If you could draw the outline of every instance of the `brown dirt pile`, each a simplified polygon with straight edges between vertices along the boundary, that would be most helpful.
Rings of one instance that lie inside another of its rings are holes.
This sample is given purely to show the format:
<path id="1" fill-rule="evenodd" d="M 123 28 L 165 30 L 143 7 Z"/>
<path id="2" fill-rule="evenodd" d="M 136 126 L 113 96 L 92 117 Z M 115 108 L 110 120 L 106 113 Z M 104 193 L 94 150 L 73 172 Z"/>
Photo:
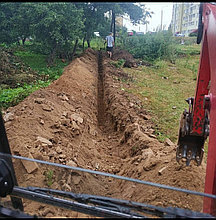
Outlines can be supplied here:
<path id="1" fill-rule="evenodd" d="M 36 91 L 15 107 L 8 109 L 4 116 L 8 138 L 13 154 L 74 166 L 100 171 L 167 185 L 199 191 L 204 191 L 205 163 L 199 167 L 192 164 L 189 168 L 184 164 L 178 164 L 175 159 L 175 144 L 162 144 L 154 137 L 154 127 L 151 121 L 151 117 L 147 115 L 139 100 L 124 91 L 123 87 L 130 86 L 130 81 L 125 85 L 121 80 L 125 73 L 111 65 L 109 60 L 101 51 L 102 61 L 98 63 L 98 52 L 88 49 L 82 57 L 76 59 L 66 67 L 62 76 L 47 88 Z M 111 178 L 52 167 L 39 164 L 25 164 L 15 159 L 14 164 L 19 186 L 30 186 L 47 187 L 80 193 L 84 193 L 107 196 L 163 206 L 174 206 L 198 211 L 202 211 L 202 198 L 159 188 L 118 180 Z M 84 217 L 86 215 L 30 201 L 24 199 L 24 205 L 26 213 L 35 214 L 44 217 L 60 216 L 69 217 Z M 46 172 L 51 170 L 54 172 L 50 178 Z M 47 182 L 51 177 L 51 185 Z"/>
<path id="2" fill-rule="evenodd" d="M 15 88 L 19 85 L 23 85 L 24 83 L 28 83 L 33 82 L 37 79 L 37 75 L 35 71 L 23 64 L 21 60 L 16 56 L 14 55 L 12 50 L 3 48 L 0 48 L 0 86 L 3 88 L 11 87 L 9 88 Z"/>
<path id="3" fill-rule="evenodd" d="M 117 48 L 115 48 L 115 50 L 113 52 L 113 60 L 117 60 L 124 59 L 125 61 L 123 66 L 125 67 L 129 67 L 129 68 L 133 67 L 137 67 L 138 66 L 137 62 L 133 57 L 128 51 Z"/>

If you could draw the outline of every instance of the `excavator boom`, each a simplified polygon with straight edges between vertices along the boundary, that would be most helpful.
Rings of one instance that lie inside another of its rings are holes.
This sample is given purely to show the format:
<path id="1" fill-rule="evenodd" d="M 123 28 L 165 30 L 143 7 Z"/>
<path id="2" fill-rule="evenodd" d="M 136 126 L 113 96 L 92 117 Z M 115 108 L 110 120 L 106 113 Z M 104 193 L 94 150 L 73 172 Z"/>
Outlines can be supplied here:
<path id="1" fill-rule="evenodd" d="M 194 98 L 187 99 L 189 106 L 189 111 L 185 110 L 182 115 L 180 123 L 179 136 L 176 153 L 176 158 L 178 162 L 182 159 L 186 160 L 186 164 L 189 165 L 191 160 L 195 160 L 198 166 L 200 165 L 204 154 L 204 143 L 208 136 L 209 136 L 207 163 L 205 185 L 205 193 L 216 195 L 216 118 L 216 3 L 200 3 L 200 9 L 197 44 L 202 41 L 202 43 L 198 73 L 197 78 L 197 84 Z M 216 199 L 204 198 L 203 208 L 203 212 L 216 216 Z"/>

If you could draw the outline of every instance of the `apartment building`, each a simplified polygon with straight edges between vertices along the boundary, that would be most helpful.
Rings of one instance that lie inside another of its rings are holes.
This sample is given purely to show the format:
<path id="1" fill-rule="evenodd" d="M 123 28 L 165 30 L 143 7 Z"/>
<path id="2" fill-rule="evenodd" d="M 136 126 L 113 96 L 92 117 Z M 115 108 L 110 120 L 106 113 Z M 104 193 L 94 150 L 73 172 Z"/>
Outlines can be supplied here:
<path id="1" fill-rule="evenodd" d="M 183 2 L 181 3 L 173 3 L 173 8 L 171 24 L 172 32 L 174 34 L 178 33 L 183 34 L 187 37 L 190 33 L 198 28 L 199 11 L 199 7 L 200 3 L 198 2 Z"/>

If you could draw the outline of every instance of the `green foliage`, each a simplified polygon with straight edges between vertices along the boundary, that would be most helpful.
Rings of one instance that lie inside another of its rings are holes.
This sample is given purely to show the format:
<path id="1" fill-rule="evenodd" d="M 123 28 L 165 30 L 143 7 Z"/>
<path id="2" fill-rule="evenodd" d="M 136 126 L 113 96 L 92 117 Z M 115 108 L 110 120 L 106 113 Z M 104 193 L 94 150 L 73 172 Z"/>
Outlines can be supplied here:
<path id="1" fill-rule="evenodd" d="M 128 37 L 126 43 L 126 45 L 124 45 L 125 49 L 129 51 L 135 58 L 140 58 L 149 62 L 152 62 L 157 59 L 167 59 L 172 61 L 175 57 L 175 46 L 173 41 L 172 34 L 170 31 L 166 31 L 162 32 L 158 32 L 154 34 L 146 33 L 148 34 L 138 36 Z"/>
<path id="2" fill-rule="evenodd" d="M 46 182 L 49 187 L 53 184 L 53 180 L 54 172 L 53 170 L 49 170 L 44 173 Z"/>
<path id="3" fill-rule="evenodd" d="M 60 59 L 56 59 L 55 65 L 51 66 L 53 67 L 48 67 L 46 62 L 47 56 L 47 55 L 42 54 L 34 52 L 34 47 L 32 50 L 32 46 L 34 45 L 24 45 L 26 46 L 21 48 L 23 49 L 17 49 L 15 53 L 14 54 L 19 57 L 23 62 L 25 64 L 31 68 L 33 70 L 37 71 L 39 75 L 46 75 L 49 79 L 50 80 L 55 80 L 59 78 L 62 75 L 63 69 L 67 64 L 68 66 L 68 62 L 63 63 Z"/>
<path id="4" fill-rule="evenodd" d="M 119 68 L 123 67 L 123 66 L 125 62 L 125 60 L 123 59 L 119 59 L 119 60 L 115 62 L 111 62 L 109 63 L 113 65 L 117 68 Z"/>
<path id="5" fill-rule="evenodd" d="M 176 45 L 175 48 L 176 46 L 176 50 L 175 52 L 178 57 L 183 56 L 189 56 L 198 55 L 200 54 L 200 50 L 198 46 L 197 48 L 197 44 L 192 44 L 194 45 Z"/>
<path id="6" fill-rule="evenodd" d="M 36 41 L 41 43 L 45 48 L 51 52 L 58 52 L 62 50 L 62 48 L 66 49 L 70 45 L 72 41 L 80 37 L 82 33 L 83 29 L 83 21 L 82 19 L 83 13 L 82 9 L 78 10 L 73 3 L 57 2 L 59 3 L 36 3 L 35 7 L 35 11 L 33 15 L 35 19 L 35 23 L 32 26 L 33 32 Z"/>
<path id="7" fill-rule="evenodd" d="M 0 91 L 0 108 L 7 108 L 11 106 L 15 106 L 17 104 L 25 98 L 30 94 L 35 91 L 41 88 L 48 86 L 50 83 L 50 81 L 46 81 L 46 82 L 40 80 L 35 84 L 27 85 L 26 83 L 24 86 L 13 89 L 5 89 Z"/>
<path id="8" fill-rule="evenodd" d="M 10 3 L 12 2 L 8 3 L 1 3 L 0 6 L 0 30 L 1 28 L 0 42 L 4 42 L 10 44 L 16 42 L 18 42 L 18 38 L 24 40 L 31 35 L 30 27 L 32 20 L 33 7 L 32 9 L 31 4 L 32 3 L 26 3 L 16 2 Z"/>
<path id="9" fill-rule="evenodd" d="M 174 40 L 175 44 L 181 44 L 183 38 L 184 44 L 185 45 L 192 45 L 197 44 L 196 41 L 197 41 L 197 37 L 173 37 L 173 42 Z"/>
<path id="10" fill-rule="evenodd" d="M 153 66 L 141 66 L 136 69 L 126 68 L 124 70 L 128 75 L 133 77 L 136 79 L 131 84 L 130 90 L 126 87 L 126 91 L 138 96 L 142 102 L 144 109 L 148 111 L 152 115 L 152 119 L 155 125 L 155 134 L 159 140 L 163 142 L 168 137 L 175 143 L 177 140 L 179 129 L 179 123 L 180 117 L 186 107 L 188 110 L 188 104 L 184 101 L 189 97 L 193 97 L 196 86 L 195 76 L 197 73 L 199 66 L 199 54 L 190 56 L 190 55 L 179 57 L 174 64 L 166 60 L 155 60 Z M 179 45 L 180 48 L 189 54 L 192 49 L 197 51 L 200 50 L 201 45 L 185 46 L 187 45 Z"/>
<path id="11" fill-rule="evenodd" d="M 189 36 L 190 37 L 197 37 L 198 33 L 199 32 L 192 32 L 194 33 L 190 33 Z"/>
<path id="12" fill-rule="evenodd" d="M 41 79 L 44 78 L 43 80 L 38 80 L 36 83 L 32 84 L 27 84 L 25 83 L 22 87 L 21 85 L 17 85 L 18 87 L 13 89 L 11 88 L 7 88 L 5 89 L 1 88 L 0 95 L 0 108 L 7 108 L 11 106 L 13 106 L 17 104 L 33 92 L 41 88 L 47 87 L 52 81 L 57 79 L 61 76 L 63 72 L 63 68 L 67 65 L 68 65 L 68 62 L 62 62 L 61 59 L 57 59 L 55 65 L 56 66 L 48 67 L 46 61 L 47 55 L 42 54 L 34 52 L 34 47 L 32 50 L 32 45 L 26 45 L 24 46 L 14 47 L 14 54 L 21 59 L 21 60 L 27 67 L 29 66 L 32 70 L 36 71 Z"/>

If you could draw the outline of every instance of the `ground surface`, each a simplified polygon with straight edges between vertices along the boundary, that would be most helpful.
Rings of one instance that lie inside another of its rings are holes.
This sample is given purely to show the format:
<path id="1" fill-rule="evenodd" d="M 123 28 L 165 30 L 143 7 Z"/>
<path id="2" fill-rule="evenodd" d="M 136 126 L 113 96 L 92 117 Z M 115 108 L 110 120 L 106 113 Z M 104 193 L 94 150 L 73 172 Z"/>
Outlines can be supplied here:
<path id="1" fill-rule="evenodd" d="M 10 108 L 4 113 L 5 125 L 9 141 L 13 154 L 30 157 L 37 159 L 75 166 L 109 173 L 167 185 L 203 192 L 205 176 L 205 163 L 198 167 L 192 164 L 188 168 L 184 164 L 178 164 L 175 159 L 175 145 L 171 143 L 164 144 L 159 142 L 154 135 L 154 126 L 151 121 L 151 117 L 141 108 L 141 104 L 138 99 L 127 93 L 122 89 L 122 83 L 127 81 L 127 86 L 130 86 L 130 80 L 124 72 L 110 64 L 110 59 L 101 51 L 101 59 L 98 63 L 98 52 L 88 49 L 83 56 L 74 60 L 71 64 L 66 67 L 62 76 L 47 88 L 36 91 L 15 107 Z M 80 193 L 84 193 L 107 196 L 163 206 L 172 206 L 191 209 L 197 211 L 202 211 L 202 198 L 178 192 L 145 185 L 128 182 L 106 177 L 102 177 L 75 171 L 71 171 L 40 164 L 30 165 L 15 159 L 14 164 L 19 186 L 30 186 L 47 187 Z M 30 214 L 34 214 L 44 217 L 60 216 L 69 217 L 84 217 L 86 215 L 30 201 L 24 200 L 25 211 Z M 118 52 L 118 58 L 124 58 Z M 47 175 L 53 170 L 53 175 Z M 115 60 L 115 53 L 113 59 Z"/>
<path id="2" fill-rule="evenodd" d="M 15 88 L 26 83 L 30 83 L 36 81 L 37 77 L 37 73 L 30 68 L 31 67 L 26 67 L 17 56 L 15 56 L 13 51 L 9 49 L 1 48 L 0 49 L 0 88 L 6 88 L 10 87 L 11 88 Z"/>

